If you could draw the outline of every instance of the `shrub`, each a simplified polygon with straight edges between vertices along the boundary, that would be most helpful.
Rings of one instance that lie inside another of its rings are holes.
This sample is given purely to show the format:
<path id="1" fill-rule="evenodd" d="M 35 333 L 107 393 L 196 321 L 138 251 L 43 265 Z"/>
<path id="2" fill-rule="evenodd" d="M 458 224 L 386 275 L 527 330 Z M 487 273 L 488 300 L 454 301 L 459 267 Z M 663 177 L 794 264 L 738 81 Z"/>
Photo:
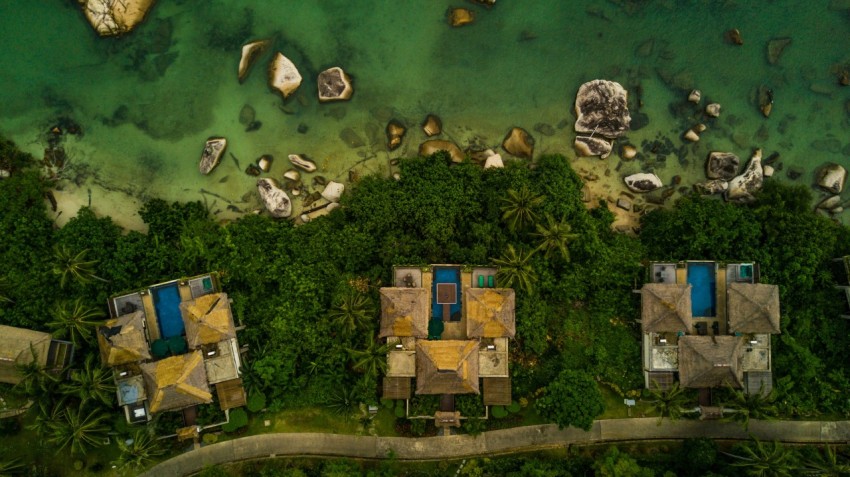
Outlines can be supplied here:
<path id="1" fill-rule="evenodd" d="M 394 413 L 397 418 L 404 418 L 405 416 L 405 407 L 403 404 L 399 403 L 394 409 Z"/>
<path id="2" fill-rule="evenodd" d="M 427 421 L 423 419 L 415 419 L 411 421 L 411 433 L 416 436 L 421 436 L 425 433 L 427 425 Z"/>
<path id="3" fill-rule="evenodd" d="M 250 395 L 247 401 L 247 410 L 253 413 L 256 413 L 262 410 L 266 407 L 266 396 L 262 392 L 258 391 Z"/>
<path id="4" fill-rule="evenodd" d="M 521 409 L 521 405 L 516 401 L 512 401 L 510 405 L 506 407 L 507 411 L 511 413 L 516 413 L 520 411 Z"/>
<path id="5" fill-rule="evenodd" d="M 245 410 L 240 408 L 230 412 L 230 419 L 228 423 L 222 425 L 222 430 L 226 432 L 233 432 L 241 428 L 246 426 L 248 423 L 248 418 L 247 414 Z"/>
<path id="6" fill-rule="evenodd" d="M 494 418 L 501 419 L 505 417 L 507 417 L 508 413 L 504 406 L 496 405 L 491 408 L 491 413 Z"/>
<path id="7" fill-rule="evenodd" d="M 209 433 L 202 435 L 202 440 L 204 444 L 212 444 L 217 442 L 218 440 L 218 435 Z"/>

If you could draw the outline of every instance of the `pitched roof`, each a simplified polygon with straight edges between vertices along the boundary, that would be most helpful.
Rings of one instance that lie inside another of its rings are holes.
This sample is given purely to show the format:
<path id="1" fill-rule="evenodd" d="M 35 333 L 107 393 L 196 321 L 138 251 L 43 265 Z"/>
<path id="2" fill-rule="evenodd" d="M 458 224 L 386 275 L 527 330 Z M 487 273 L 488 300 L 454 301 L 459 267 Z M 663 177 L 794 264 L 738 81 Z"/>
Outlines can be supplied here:
<path id="1" fill-rule="evenodd" d="M 736 388 L 741 388 L 743 384 L 743 372 L 741 368 L 743 345 L 743 339 L 739 337 L 723 335 L 719 336 L 681 336 L 678 341 L 679 351 L 679 367 L 680 383 L 682 387 L 698 388 L 715 387 L 730 385 Z"/>
<path id="2" fill-rule="evenodd" d="M 247 401 L 246 394 L 244 388 L 242 378 L 237 378 L 231 380 L 220 382 L 215 385 L 216 390 L 221 410 L 230 409 L 246 405 Z"/>
<path id="3" fill-rule="evenodd" d="M 642 331 L 647 332 L 684 332 L 688 334 L 693 333 L 693 325 L 691 301 L 691 286 L 684 284 L 662 283 L 648 283 L 641 288 L 642 320 Z"/>
<path id="4" fill-rule="evenodd" d="M 96 335 L 101 354 L 102 361 L 108 366 L 112 366 L 151 359 L 149 345 L 145 334 L 144 325 L 145 316 L 143 311 L 139 310 L 107 321 L 103 326 L 98 327 Z"/>
<path id="5" fill-rule="evenodd" d="M 150 409 L 151 413 L 173 410 L 177 410 L 197 404 L 212 402 L 212 397 L 204 370 L 202 354 L 199 350 L 185 354 L 171 357 L 155 362 L 145 363 L 140 366 L 145 382 L 146 392 L 150 402 Z"/>
<path id="6" fill-rule="evenodd" d="M 465 288 L 464 304 L 466 316 L 467 337 L 471 338 L 476 337 L 490 338 L 505 337 L 515 337 L 515 294 L 513 289 L 479 288 Z"/>
<path id="7" fill-rule="evenodd" d="M 750 333 L 771 333 L 776 334 L 780 333 L 780 314 L 778 286 L 758 283 L 754 284 L 748 283 L 731 283 L 727 289 L 728 306 L 727 310 L 729 330 L 733 332 Z"/>
<path id="8" fill-rule="evenodd" d="M 227 294 L 223 293 L 216 293 L 201 296 L 192 301 L 179 303 L 185 327 L 187 343 L 190 349 L 196 349 L 205 344 L 213 344 L 236 336 L 233 318 Z"/>
<path id="9" fill-rule="evenodd" d="M 416 354 L 417 368 L 416 377 L 417 385 L 416 394 L 459 394 L 472 393 L 479 394 L 478 351 L 478 341 L 442 340 L 432 341 L 418 340 L 416 346 Z"/>
<path id="10" fill-rule="evenodd" d="M 384 377 L 383 382 L 383 389 L 382 398 L 387 399 L 409 399 L 411 396 L 411 378 L 407 377 Z"/>
<path id="11" fill-rule="evenodd" d="M 26 329 L 0 325 L 0 382 L 12 384 L 16 384 L 21 381 L 22 377 L 18 369 L 19 365 L 30 364 L 35 358 L 40 366 L 46 367 L 51 339 L 50 334 Z"/>
<path id="12" fill-rule="evenodd" d="M 429 308 L 428 291 L 424 288 L 407 288 L 385 287 L 380 289 L 381 309 L 381 320 L 380 337 L 395 336 L 424 338 L 428 336 L 428 322 L 430 313 Z"/>

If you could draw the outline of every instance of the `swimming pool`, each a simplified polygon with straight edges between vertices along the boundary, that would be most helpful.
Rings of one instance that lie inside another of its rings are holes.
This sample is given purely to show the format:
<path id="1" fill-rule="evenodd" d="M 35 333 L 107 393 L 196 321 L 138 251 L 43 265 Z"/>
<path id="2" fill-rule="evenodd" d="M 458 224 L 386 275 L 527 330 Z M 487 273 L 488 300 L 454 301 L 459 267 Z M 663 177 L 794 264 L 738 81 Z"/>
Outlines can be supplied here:
<path id="1" fill-rule="evenodd" d="M 691 293 L 692 309 L 692 315 L 695 317 L 714 317 L 716 314 L 716 286 L 715 263 L 688 263 L 687 270 L 687 281 L 692 287 Z"/>
<path id="2" fill-rule="evenodd" d="M 443 283 L 452 283 L 456 284 L 457 296 L 454 304 L 450 305 L 450 316 L 460 312 L 461 308 L 461 287 L 460 272 L 458 268 L 450 267 L 436 267 L 434 270 L 434 278 L 432 286 L 432 317 L 439 318 L 444 318 L 442 315 L 442 305 L 437 303 L 437 285 Z"/>
<path id="3" fill-rule="evenodd" d="M 184 325 L 179 305 L 181 301 L 177 284 L 169 284 L 163 286 L 151 289 L 158 322 L 160 330 L 161 337 L 165 339 L 184 334 Z"/>

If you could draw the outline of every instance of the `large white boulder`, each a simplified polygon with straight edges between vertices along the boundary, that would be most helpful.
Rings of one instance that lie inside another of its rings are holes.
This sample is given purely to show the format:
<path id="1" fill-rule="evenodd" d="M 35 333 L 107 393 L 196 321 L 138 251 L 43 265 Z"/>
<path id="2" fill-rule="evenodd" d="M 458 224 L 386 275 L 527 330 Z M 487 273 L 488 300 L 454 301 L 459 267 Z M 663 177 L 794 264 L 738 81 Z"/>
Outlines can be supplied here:
<path id="1" fill-rule="evenodd" d="M 627 102 L 627 92 L 619 83 L 606 80 L 592 80 L 580 86 L 576 97 L 575 108 L 578 118 L 575 124 L 576 133 L 584 133 L 604 136 L 610 138 L 616 138 L 628 133 L 631 119 Z"/>
<path id="2" fill-rule="evenodd" d="M 842 192 L 844 184 L 846 180 L 847 172 L 843 166 L 836 164 L 828 164 L 822 168 L 818 176 L 818 186 L 825 190 L 834 194 L 839 194 Z"/>
<path id="3" fill-rule="evenodd" d="M 653 173 L 636 173 L 638 174 L 633 174 L 624 178 L 624 182 L 631 191 L 638 193 L 650 192 L 658 189 L 662 187 L 663 183 L 657 175 Z"/>
<path id="4" fill-rule="evenodd" d="M 293 62 L 278 51 L 275 55 L 269 67 L 269 83 L 272 88 L 277 90 L 286 98 L 296 91 L 302 82 L 302 77 Z"/>
<path id="5" fill-rule="evenodd" d="M 202 174 L 207 175 L 219 164 L 227 145 L 227 141 L 226 138 L 220 137 L 211 137 L 206 142 L 204 147 L 199 165 L 199 169 Z"/>
<path id="6" fill-rule="evenodd" d="M 289 217 L 292 211 L 292 204 L 287 194 L 278 184 L 274 179 L 264 178 L 257 181 L 257 185 L 260 196 L 266 208 L 273 217 L 280 218 L 284 218 Z"/>
<path id="7" fill-rule="evenodd" d="M 762 188 L 764 179 L 763 168 L 761 163 L 762 155 L 761 149 L 757 149 L 754 153 L 743 173 L 730 180 L 728 188 L 726 192 L 726 199 L 730 201 L 743 202 L 749 202 L 754 200 L 754 194 Z"/>
<path id="8" fill-rule="evenodd" d="M 338 202 L 341 196 L 345 189 L 344 184 L 333 181 L 329 181 L 320 195 L 325 199 L 330 202 Z"/>
<path id="9" fill-rule="evenodd" d="M 579 156 L 585 157 L 598 156 L 602 159 L 606 159 L 611 153 L 613 146 L 612 142 L 602 137 L 582 136 L 577 136 L 574 143 L 575 149 Z"/>
<path id="10" fill-rule="evenodd" d="M 253 41 L 246 44 L 242 47 L 240 61 L 238 67 L 238 80 L 241 84 L 246 79 L 252 66 L 258 57 L 262 55 L 265 50 L 271 45 L 271 40 L 263 40 Z"/>
<path id="11" fill-rule="evenodd" d="M 85 17 L 100 36 L 111 36 L 123 34 L 130 31 L 143 20 L 146 14 L 156 1 L 154 0 L 77 0 L 83 10 Z"/>

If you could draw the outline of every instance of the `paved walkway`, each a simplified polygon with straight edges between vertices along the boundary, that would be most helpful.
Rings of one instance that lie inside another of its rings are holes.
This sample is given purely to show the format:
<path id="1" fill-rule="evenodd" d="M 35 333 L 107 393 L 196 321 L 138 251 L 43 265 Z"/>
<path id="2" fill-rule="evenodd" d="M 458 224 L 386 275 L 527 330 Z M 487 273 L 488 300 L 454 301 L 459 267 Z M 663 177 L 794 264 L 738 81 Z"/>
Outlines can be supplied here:
<path id="1" fill-rule="evenodd" d="M 185 476 L 200 471 L 205 466 L 237 461 L 280 456 L 320 456 L 377 459 L 385 458 L 391 452 L 400 460 L 428 460 L 457 459 L 485 455 L 494 455 L 561 447 L 571 444 L 583 444 L 624 441 L 702 437 L 721 439 L 748 439 L 750 434 L 762 440 L 774 440 L 797 443 L 845 443 L 850 441 L 850 421 L 751 421 L 749 431 L 745 432 L 740 425 L 730 422 L 680 420 L 673 422 L 666 420 L 659 426 L 657 418 L 597 420 L 589 432 L 569 427 L 560 431 L 555 425 L 540 425 L 485 432 L 478 436 L 460 435 L 444 437 L 416 438 L 361 436 L 313 433 L 287 433 L 255 435 L 214 444 L 178 456 L 154 466 L 143 476 Z"/>

